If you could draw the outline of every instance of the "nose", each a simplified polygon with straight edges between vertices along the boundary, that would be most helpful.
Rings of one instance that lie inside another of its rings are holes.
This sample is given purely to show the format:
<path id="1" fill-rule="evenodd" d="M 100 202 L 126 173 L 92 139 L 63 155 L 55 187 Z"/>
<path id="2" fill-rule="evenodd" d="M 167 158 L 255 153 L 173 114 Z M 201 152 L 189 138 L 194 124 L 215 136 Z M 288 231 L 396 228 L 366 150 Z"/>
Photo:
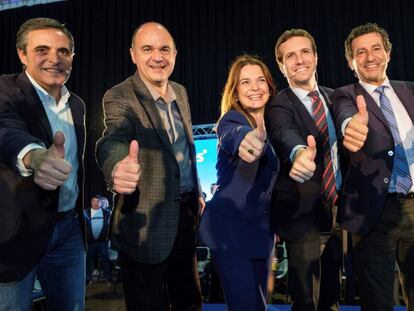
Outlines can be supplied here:
<path id="1" fill-rule="evenodd" d="M 301 54 L 298 54 L 296 57 L 296 63 L 301 64 L 303 62 L 303 58 Z"/>
<path id="2" fill-rule="evenodd" d="M 369 61 L 374 60 L 374 53 L 371 51 L 367 51 L 367 60 Z"/>
<path id="3" fill-rule="evenodd" d="M 157 61 L 163 60 L 162 59 L 162 55 L 159 49 L 154 49 L 152 54 L 152 58 Z"/>
<path id="4" fill-rule="evenodd" d="M 256 82 L 252 82 L 251 86 L 251 90 L 258 90 L 259 88 L 258 83 Z"/>
<path id="5" fill-rule="evenodd" d="M 48 61 L 52 63 L 58 63 L 60 59 L 59 55 L 57 51 L 51 50 L 50 52 L 49 50 L 48 57 Z"/>

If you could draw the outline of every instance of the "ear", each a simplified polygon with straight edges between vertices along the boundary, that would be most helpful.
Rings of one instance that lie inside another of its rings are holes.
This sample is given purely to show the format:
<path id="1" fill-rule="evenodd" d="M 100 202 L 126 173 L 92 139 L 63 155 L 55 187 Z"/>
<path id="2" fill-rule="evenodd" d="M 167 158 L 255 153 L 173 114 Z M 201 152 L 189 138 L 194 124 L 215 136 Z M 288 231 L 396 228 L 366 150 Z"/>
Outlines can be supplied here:
<path id="1" fill-rule="evenodd" d="M 287 77 L 284 65 L 281 63 L 277 62 L 278 66 L 279 69 L 284 76 L 285 77 Z"/>
<path id="2" fill-rule="evenodd" d="M 388 51 L 387 53 L 388 63 L 390 61 L 391 57 L 391 51 Z"/>
<path id="3" fill-rule="evenodd" d="M 316 67 L 318 63 L 318 55 L 319 54 L 315 53 L 315 63 Z"/>
<path id="4" fill-rule="evenodd" d="M 129 49 L 131 57 L 133 63 L 136 64 L 134 52 L 134 49 L 132 48 Z"/>
<path id="5" fill-rule="evenodd" d="M 348 62 L 347 63 L 349 68 L 353 71 L 356 70 L 353 68 L 355 68 L 353 63 L 354 61 L 353 57 L 352 59 L 348 59 Z"/>
<path id="6" fill-rule="evenodd" d="M 20 61 L 23 65 L 27 66 L 27 57 L 25 53 L 22 49 L 17 49 L 17 51 Z"/>

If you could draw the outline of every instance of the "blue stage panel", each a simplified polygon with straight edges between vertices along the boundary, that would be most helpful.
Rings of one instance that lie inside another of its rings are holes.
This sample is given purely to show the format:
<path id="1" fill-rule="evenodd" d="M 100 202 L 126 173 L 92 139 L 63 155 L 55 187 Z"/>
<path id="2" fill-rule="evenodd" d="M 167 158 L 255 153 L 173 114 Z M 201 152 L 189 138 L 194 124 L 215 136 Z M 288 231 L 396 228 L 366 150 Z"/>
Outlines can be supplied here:
<path id="1" fill-rule="evenodd" d="M 226 311 L 224 304 L 204 304 L 202 310 L 205 311 Z M 268 307 L 268 311 L 290 311 L 291 308 L 290 305 L 269 305 Z M 341 311 L 360 311 L 360 307 L 358 306 L 345 306 L 341 305 L 340 308 Z M 394 307 L 394 311 L 404 311 L 407 309 L 403 306 L 397 306 L 399 307 Z"/>

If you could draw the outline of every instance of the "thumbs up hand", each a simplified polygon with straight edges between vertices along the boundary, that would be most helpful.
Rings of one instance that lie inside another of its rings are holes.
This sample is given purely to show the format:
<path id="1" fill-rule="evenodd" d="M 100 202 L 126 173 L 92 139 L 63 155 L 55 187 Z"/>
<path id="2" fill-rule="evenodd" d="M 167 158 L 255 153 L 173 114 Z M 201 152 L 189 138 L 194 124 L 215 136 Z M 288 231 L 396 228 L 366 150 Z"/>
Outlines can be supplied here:
<path id="1" fill-rule="evenodd" d="M 257 121 L 257 127 L 253 130 L 247 133 L 243 140 L 241 142 L 238 149 L 238 154 L 240 158 L 246 162 L 251 163 L 255 161 L 260 158 L 263 154 L 265 145 L 266 137 L 266 130 L 264 124 L 263 115 Z"/>
<path id="2" fill-rule="evenodd" d="M 65 135 L 61 132 L 57 132 L 54 138 L 54 142 L 49 149 L 35 149 L 30 151 L 24 156 L 23 161 L 26 167 L 28 167 L 34 170 L 34 182 L 42 188 L 46 190 L 54 190 L 61 185 L 67 180 L 72 169 L 71 165 L 64 159 L 65 155 L 65 149 L 64 145 L 65 141 Z"/>
<path id="3" fill-rule="evenodd" d="M 134 192 L 138 184 L 140 178 L 141 172 L 139 161 L 138 162 L 139 145 L 137 141 L 133 140 L 130 144 L 129 148 L 129 152 L 127 156 L 116 164 L 112 172 L 113 190 L 121 194 L 130 194 Z"/>
<path id="4" fill-rule="evenodd" d="M 311 134 L 307 138 L 307 142 L 308 146 L 304 148 L 297 150 L 294 158 L 292 167 L 288 175 L 294 180 L 300 183 L 310 179 L 313 175 L 316 168 L 316 165 L 314 160 L 316 156 L 317 151 L 315 138 Z"/>
<path id="5" fill-rule="evenodd" d="M 364 98 L 362 95 L 358 95 L 356 99 L 357 103 L 358 111 L 352 118 L 347 125 L 344 132 L 344 136 L 343 143 L 346 148 L 352 152 L 356 152 L 360 150 L 363 146 L 366 140 L 368 132 L 368 113 L 366 107 L 366 103 Z"/>

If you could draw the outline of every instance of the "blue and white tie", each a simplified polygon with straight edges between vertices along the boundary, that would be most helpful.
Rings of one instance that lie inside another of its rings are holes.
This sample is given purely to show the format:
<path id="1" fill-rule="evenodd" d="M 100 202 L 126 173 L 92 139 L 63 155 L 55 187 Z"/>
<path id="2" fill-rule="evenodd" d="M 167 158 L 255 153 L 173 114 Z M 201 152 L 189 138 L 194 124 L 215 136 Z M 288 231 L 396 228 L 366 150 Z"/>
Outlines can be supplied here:
<path id="1" fill-rule="evenodd" d="M 382 111 L 388 123 L 391 130 L 394 141 L 395 146 L 394 155 L 394 164 L 392 174 L 392 179 L 395 183 L 395 187 L 397 192 L 407 194 L 411 188 L 412 184 L 412 180 L 410 172 L 406 155 L 404 149 L 394 113 L 391 104 L 389 100 L 385 94 L 384 90 L 387 86 L 379 86 L 375 91 L 380 94 L 379 100 Z"/>

